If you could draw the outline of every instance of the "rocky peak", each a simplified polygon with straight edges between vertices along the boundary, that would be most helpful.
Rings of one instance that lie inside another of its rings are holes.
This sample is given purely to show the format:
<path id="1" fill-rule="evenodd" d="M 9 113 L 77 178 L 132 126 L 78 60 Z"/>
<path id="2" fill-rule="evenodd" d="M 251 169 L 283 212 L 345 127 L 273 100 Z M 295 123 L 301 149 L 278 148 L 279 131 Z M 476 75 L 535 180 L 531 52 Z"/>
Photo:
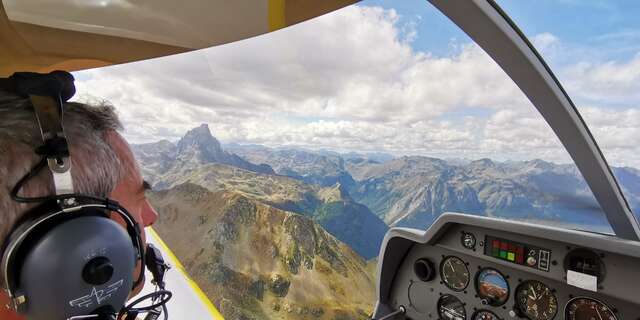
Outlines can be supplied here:
<path id="1" fill-rule="evenodd" d="M 251 163 L 236 155 L 223 150 L 220 143 L 212 134 L 207 124 L 203 124 L 198 127 L 189 130 L 177 144 L 177 152 L 176 159 L 179 165 L 189 164 L 197 166 L 201 164 L 214 163 L 224 164 L 250 171 L 261 173 L 274 174 L 273 168 L 265 164 L 258 165 Z"/>
<path id="2" fill-rule="evenodd" d="M 528 169 L 544 171 L 552 171 L 554 170 L 556 166 L 552 163 L 539 159 L 536 159 L 528 161 L 525 162 L 527 170 Z"/>
<path id="3" fill-rule="evenodd" d="M 220 142 L 214 137 L 213 137 L 207 124 L 201 124 L 200 126 L 190 130 L 178 141 L 177 150 L 179 155 L 195 152 L 199 153 L 201 159 L 208 162 L 217 160 L 223 153 L 223 151 Z"/>
<path id="4" fill-rule="evenodd" d="M 482 158 L 484 159 L 480 159 L 472 161 L 469 165 L 471 167 L 494 167 L 495 165 L 495 164 L 492 160 L 487 158 Z"/>

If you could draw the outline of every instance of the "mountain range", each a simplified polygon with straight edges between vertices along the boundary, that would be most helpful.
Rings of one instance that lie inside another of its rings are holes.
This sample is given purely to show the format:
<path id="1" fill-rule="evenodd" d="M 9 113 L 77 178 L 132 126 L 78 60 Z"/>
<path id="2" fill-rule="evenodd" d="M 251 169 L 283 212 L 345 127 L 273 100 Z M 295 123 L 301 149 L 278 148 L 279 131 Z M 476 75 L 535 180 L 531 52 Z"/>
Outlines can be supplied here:
<path id="1" fill-rule="evenodd" d="M 320 189 L 340 187 L 343 202 L 350 204 L 350 211 L 372 213 L 390 226 L 428 227 L 442 212 L 451 211 L 524 220 L 532 220 L 604 232 L 610 231 L 607 221 L 584 179 L 574 165 L 553 163 L 541 160 L 496 162 L 489 159 L 470 161 L 449 161 L 421 156 L 392 157 L 385 154 L 370 155 L 354 153 L 342 154 L 325 150 L 317 151 L 288 148 L 270 148 L 258 145 L 227 145 L 227 150 L 223 150 L 218 140 L 213 137 L 205 124 L 190 131 L 176 144 L 167 141 L 133 146 L 134 152 L 139 159 L 145 176 L 159 189 L 188 181 L 200 183 L 213 190 L 234 189 L 282 209 L 311 216 L 316 216 L 321 205 L 327 204 L 319 195 Z M 640 170 L 628 167 L 614 167 L 613 170 L 630 205 L 636 213 L 640 211 Z M 338 238 L 344 241 L 350 236 L 337 234 Z M 377 223 L 376 230 L 386 230 Z M 332 208 L 343 208 L 332 204 Z M 223 170 L 220 165 L 229 166 Z M 363 204 L 367 209 L 358 207 Z"/>
<path id="2" fill-rule="evenodd" d="M 211 191 L 232 191 L 276 208 L 307 216 L 319 223 L 334 236 L 348 245 L 367 260 L 376 256 L 388 227 L 381 219 L 370 211 L 368 207 L 358 203 L 351 198 L 344 183 L 353 186 L 353 180 L 325 179 L 323 184 L 315 184 L 296 176 L 276 174 L 268 164 L 254 164 L 233 153 L 223 150 L 205 124 L 190 131 L 175 145 L 167 141 L 132 146 L 134 153 L 139 160 L 144 177 L 157 189 L 167 189 L 187 182 L 197 184 Z M 322 180 L 323 173 L 330 177 L 330 169 L 316 172 L 312 180 Z M 307 166 L 308 169 L 320 167 L 332 162 L 326 162 Z"/>
<path id="3" fill-rule="evenodd" d="M 588 186 L 575 166 L 570 164 L 556 164 L 542 160 L 496 162 L 490 159 L 481 159 L 473 161 L 445 160 L 421 156 L 406 156 L 378 161 L 364 155 L 356 156 L 352 154 L 345 156 L 335 153 L 328 156 L 324 153 L 292 149 L 274 149 L 260 146 L 233 147 L 234 152 L 247 160 L 269 164 L 279 174 L 290 176 L 300 180 L 326 185 L 323 181 L 342 181 L 353 200 L 366 206 L 389 225 L 427 228 L 441 213 L 450 211 L 531 221 L 602 232 L 611 232 L 606 219 Z M 640 212 L 640 170 L 628 167 L 612 168 L 631 207 L 636 213 Z"/>
<path id="4" fill-rule="evenodd" d="M 316 151 L 293 148 L 273 148 L 257 145 L 222 145 L 211 133 L 206 124 L 189 131 L 176 143 L 165 140 L 132 146 L 145 177 L 157 190 L 149 197 L 160 213 L 157 230 L 185 264 L 188 270 L 228 319 L 367 319 L 374 290 L 373 265 L 385 233 L 392 225 L 426 229 L 441 213 L 449 211 L 520 220 L 599 232 L 611 232 L 610 226 L 588 186 L 574 165 L 553 163 L 541 160 L 496 162 L 490 159 L 469 160 L 445 160 L 421 156 L 394 157 L 387 154 L 340 153 L 327 150 Z M 640 213 L 640 169 L 612 168 L 630 205 L 636 213 Z"/>

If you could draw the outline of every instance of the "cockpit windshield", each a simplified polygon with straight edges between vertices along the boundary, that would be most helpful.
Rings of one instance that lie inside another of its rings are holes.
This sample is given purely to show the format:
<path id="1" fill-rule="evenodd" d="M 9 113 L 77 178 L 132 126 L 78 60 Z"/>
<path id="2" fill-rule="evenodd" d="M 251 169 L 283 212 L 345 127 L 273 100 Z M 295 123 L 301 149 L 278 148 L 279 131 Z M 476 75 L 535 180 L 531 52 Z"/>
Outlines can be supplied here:
<path id="1" fill-rule="evenodd" d="M 499 0 L 499 4 L 529 38 L 533 39 L 533 44 L 549 65 L 561 82 L 589 127 L 613 171 L 630 206 L 637 216 L 640 211 L 640 181 L 638 177 L 640 165 L 640 145 L 636 142 L 640 132 L 640 23 L 635 14 L 640 8 L 640 4 L 633 1 L 512 1 Z"/>
<path id="2" fill-rule="evenodd" d="M 595 197 L 557 137 L 532 104 L 501 68 L 475 43 L 426 1 L 366 1 L 282 30 L 238 42 L 169 57 L 74 73 L 80 101 L 107 101 L 117 108 L 146 180 L 155 188 L 148 197 L 161 215 L 154 228 L 182 260 L 188 260 L 188 271 L 218 303 L 232 302 L 223 314 L 243 314 L 255 319 L 312 317 L 363 318 L 374 300 L 373 266 L 386 230 L 396 226 L 426 229 L 444 212 L 457 212 L 606 233 L 613 232 Z M 616 16 L 596 20 L 595 6 L 591 15 L 597 22 L 574 18 L 573 6 L 563 1 L 543 2 L 550 14 L 571 17 L 566 24 L 555 23 L 538 6 L 539 2 L 504 1 L 504 5 L 560 77 L 609 160 L 631 206 L 640 212 L 640 145 L 636 142 L 640 132 L 640 62 L 635 25 L 617 24 Z M 631 9 L 623 21 L 637 23 Z M 593 26 L 609 22 L 608 29 Z"/>
<path id="3" fill-rule="evenodd" d="M 104 98 L 120 108 L 129 139 L 137 143 L 163 142 L 157 147 L 143 146 L 154 154 L 168 149 L 180 154 L 180 142 L 194 134 L 206 135 L 206 144 L 222 143 L 218 149 L 257 166 L 265 163 L 275 173 L 303 186 L 280 186 L 287 195 L 248 188 L 216 179 L 216 188 L 245 193 L 274 204 L 278 201 L 292 205 L 283 208 L 313 216 L 319 207 L 298 202 L 325 188 L 340 190 L 340 199 L 350 198 L 388 226 L 428 227 L 442 212 L 450 211 L 532 221 L 603 232 L 611 231 L 606 219 L 585 182 L 557 138 L 525 96 L 486 53 L 437 10 L 421 1 L 367 1 L 290 28 L 239 42 L 176 56 L 77 73 L 80 95 Z M 550 59 L 563 76 L 589 71 L 591 75 L 568 78 L 569 94 L 575 93 L 578 102 L 590 101 L 580 108 L 611 161 L 632 206 L 638 206 L 639 184 L 633 137 L 639 127 L 633 100 L 619 98 L 625 92 L 636 92 L 631 88 L 617 88 L 614 82 L 633 70 L 620 62 L 603 62 L 587 52 L 588 44 L 577 44 L 584 52 L 579 58 L 573 51 L 557 49 L 563 45 L 553 31 L 536 31 L 528 37 L 545 53 L 555 50 Z M 192 179 L 168 173 L 174 163 L 155 163 L 155 158 L 142 166 L 155 184 L 169 188 Z M 613 90 L 617 96 L 611 104 L 604 94 Z M 601 91 L 581 89 L 580 85 L 596 86 Z M 526 16 L 524 30 L 536 19 Z M 593 80 L 613 88 L 607 92 Z M 217 154 L 203 160 L 216 162 Z"/>

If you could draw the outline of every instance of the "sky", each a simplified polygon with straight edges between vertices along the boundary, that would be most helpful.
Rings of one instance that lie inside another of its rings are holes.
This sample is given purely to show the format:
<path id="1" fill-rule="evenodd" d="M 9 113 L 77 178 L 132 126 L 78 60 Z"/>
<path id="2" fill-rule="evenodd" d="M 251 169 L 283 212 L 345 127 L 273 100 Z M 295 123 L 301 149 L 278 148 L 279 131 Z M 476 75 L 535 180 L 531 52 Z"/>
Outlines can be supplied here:
<path id="1" fill-rule="evenodd" d="M 370 0 L 279 31 L 234 43 L 174 56 L 74 73 L 77 79 L 77 101 L 107 101 L 115 106 L 125 126 L 124 136 L 132 143 L 154 142 L 161 139 L 178 140 L 187 130 L 207 122 L 213 134 L 224 143 L 262 144 L 273 147 L 298 147 L 341 151 L 386 152 L 396 155 L 422 155 L 444 158 L 523 160 L 537 158 L 564 163 L 571 161 L 552 131 L 518 88 L 490 58 L 449 20 L 424 0 L 376 1 Z M 527 35 L 550 65 L 573 100 L 612 165 L 640 167 L 640 18 L 640 1 L 555 0 L 504 0 L 498 2 Z"/>

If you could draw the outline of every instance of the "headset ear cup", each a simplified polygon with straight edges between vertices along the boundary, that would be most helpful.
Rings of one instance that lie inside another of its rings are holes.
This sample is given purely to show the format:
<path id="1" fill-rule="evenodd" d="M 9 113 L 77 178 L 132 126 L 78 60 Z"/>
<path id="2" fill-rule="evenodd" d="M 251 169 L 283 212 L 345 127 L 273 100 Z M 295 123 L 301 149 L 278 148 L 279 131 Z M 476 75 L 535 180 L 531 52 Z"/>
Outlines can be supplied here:
<path id="1" fill-rule="evenodd" d="M 4 289 L 17 297 L 21 295 L 16 292 L 19 280 L 18 277 L 24 258 L 24 252 L 27 252 L 29 245 L 34 238 L 38 239 L 38 234 L 42 234 L 48 230 L 48 226 L 53 225 L 54 221 L 42 223 L 61 209 L 53 202 L 46 202 L 38 206 L 27 212 L 16 222 L 14 227 L 5 241 L 2 250 L 2 264 L 0 268 Z M 51 220 L 62 221 L 57 219 Z"/>
<path id="2" fill-rule="evenodd" d="M 89 216 L 85 215 L 62 223 L 52 228 L 33 244 L 26 255 L 20 271 L 20 289 L 26 297 L 26 306 L 24 313 L 31 320 L 63 319 L 77 315 L 85 315 L 98 308 L 111 307 L 118 311 L 126 300 L 132 286 L 137 254 L 131 244 L 131 238 L 122 227 L 112 220 L 101 216 Z"/>
<path id="3" fill-rule="evenodd" d="M 70 268 L 61 268 L 56 272 L 39 269 L 28 271 L 29 267 L 42 262 L 35 258 L 32 254 L 37 245 L 41 245 L 45 239 L 55 242 L 50 237 L 54 234 L 62 234 L 67 236 L 66 240 L 73 239 L 73 243 L 62 246 L 52 246 L 50 252 L 54 252 L 61 247 L 79 251 L 80 243 L 94 242 L 96 248 L 106 248 L 110 255 L 108 263 L 118 260 L 126 265 L 133 259 L 133 266 L 130 271 L 125 271 L 126 276 L 122 277 L 123 299 L 128 295 L 133 287 L 144 280 L 144 250 L 140 227 L 126 209 L 113 200 L 79 195 L 71 195 L 72 200 L 79 200 L 85 203 L 64 211 L 58 204 L 61 199 L 54 199 L 45 202 L 26 213 L 17 223 L 4 245 L 0 270 L 0 277 L 4 288 L 14 300 L 11 305 L 15 311 L 28 315 L 29 319 L 41 319 L 31 316 L 35 297 L 39 297 L 43 290 L 32 290 L 28 288 L 38 287 L 26 284 L 32 279 L 33 271 L 42 272 L 52 277 L 40 279 L 40 286 L 47 286 L 51 279 L 56 279 L 69 272 Z M 101 283 L 90 288 L 96 288 L 96 296 L 102 294 L 99 288 L 103 288 L 102 282 L 109 278 L 103 272 L 113 266 L 114 278 L 117 270 L 123 269 L 121 264 L 107 266 L 99 259 L 90 271 L 85 270 L 88 263 L 85 258 L 80 264 L 85 263 L 83 271 L 90 274 L 97 272 L 97 280 L 85 282 L 90 284 Z M 113 297 L 114 286 L 105 290 L 113 303 L 97 309 L 85 310 L 79 314 L 73 309 L 71 315 L 93 315 L 98 310 L 114 309 L 118 311 L 123 307 L 124 301 L 115 303 L 118 299 Z M 62 225 L 83 218 L 86 224 L 77 230 L 90 230 L 90 233 L 78 233 L 73 228 L 62 233 Z M 109 218 L 108 211 L 121 216 L 127 224 L 124 228 Z M 65 286 L 45 299 L 59 299 L 59 293 L 78 289 L 72 286 Z M 133 275 L 136 262 L 140 263 L 140 273 Z M 58 252 L 59 256 L 69 255 L 77 251 Z M 56 319 L 50 313 L 42 319 Z M 70 315 L 66 314 L 60 319 L 67 319 Z M 88 252 L 84 258 L 91 257 Z M 106 303 L 105 298 L 99 299 Z M 80 277 L 87 276 L 81 273 Z"/>

